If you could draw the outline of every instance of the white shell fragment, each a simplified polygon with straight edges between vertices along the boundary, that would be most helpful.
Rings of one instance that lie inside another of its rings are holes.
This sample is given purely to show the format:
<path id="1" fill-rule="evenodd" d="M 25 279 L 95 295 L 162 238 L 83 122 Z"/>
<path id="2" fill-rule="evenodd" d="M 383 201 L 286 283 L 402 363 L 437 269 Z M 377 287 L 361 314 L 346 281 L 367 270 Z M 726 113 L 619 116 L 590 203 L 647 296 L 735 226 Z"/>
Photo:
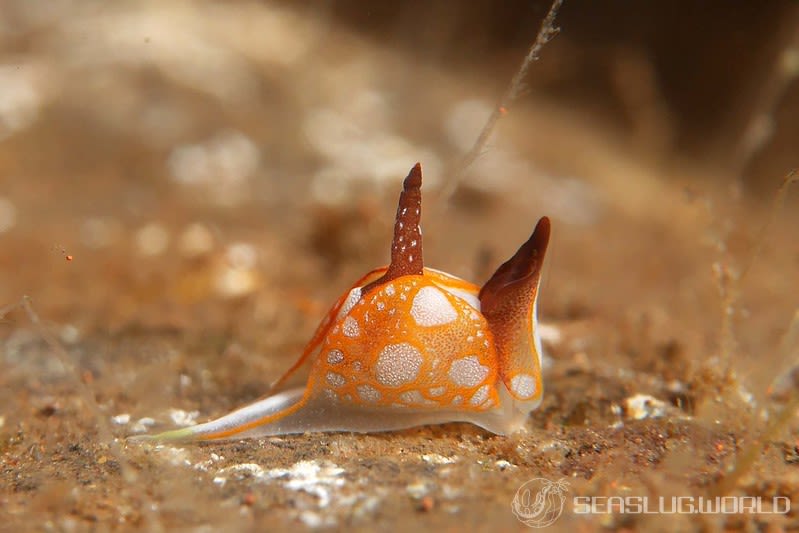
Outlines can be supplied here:
<path id="1" fill-rule="evenodd" d="M 625 411 L 628 417 L 637 420 L 649 418 L 656 418 L 663 417 L 666 413 L 667 406 L 666 403 L 649 395 L 641 394 L 637 394 L 624 400 Z"/>

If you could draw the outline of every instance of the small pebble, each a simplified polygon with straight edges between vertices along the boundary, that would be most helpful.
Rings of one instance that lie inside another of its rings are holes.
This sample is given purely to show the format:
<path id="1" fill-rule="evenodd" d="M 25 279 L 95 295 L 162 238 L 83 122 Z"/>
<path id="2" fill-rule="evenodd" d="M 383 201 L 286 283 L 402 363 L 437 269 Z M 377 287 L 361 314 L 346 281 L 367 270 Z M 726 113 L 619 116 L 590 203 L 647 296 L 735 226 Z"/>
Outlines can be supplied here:
<path id="1" fill-rule="evenodd" d="M 509 468 L 515 468 L 516 466 L 506 460 L 496 460 L 495 465 L 502 471 L 503 471 Z"/>
<path id="2" fill-rule="evenodd" d="M 406 491 L 409 496 L 415 499 L 420 499 L 427 495 L 429 489 L 427 485 L 423 482 L 415 482 L 406 486 Z"/>
<path id="3" fill-rule="evenodd" d="M 626 414 L 630 418 L 637 420 L 649 418 L 655 418 L 664 417 L 666 410 L 666 404 L 662 401 L 655 398 L 649 395 L 641 394 L 637 394 L 624 400 Z"/>
<path id="4" fill-rule="evenodd" d="M 125 413 L 114 416 L 110 418 L 114 424 L 121 425 L 125 425 L 129 423 L 131 418 L 130 414 L 126 413 Z"/>
<path id="5" fill-rule="evenodd" d="M 435 502 L 432 496 L 427 495 L 427 496 L 422 497 L 419 503 L 419 510 L 425 512 L 429 512 L 434 508 Z"/>

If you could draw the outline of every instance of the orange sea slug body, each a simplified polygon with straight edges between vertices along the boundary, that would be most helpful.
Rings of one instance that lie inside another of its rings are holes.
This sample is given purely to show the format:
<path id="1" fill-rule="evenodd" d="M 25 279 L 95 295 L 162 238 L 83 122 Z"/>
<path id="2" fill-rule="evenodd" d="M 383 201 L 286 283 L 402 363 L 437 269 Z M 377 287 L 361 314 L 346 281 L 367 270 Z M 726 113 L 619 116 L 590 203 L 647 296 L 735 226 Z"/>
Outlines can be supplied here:
<path id="1" fill-rule="evenodd" d="M 502 435 L 522 428 L 528 413 L 539 405 L 542 396 L 540 342 L 537 331 L 536 301 L 542 263 L 549 239 L 550 225 L 546 216 L 539 221 L 532 235 L 482 288 L 451 275 L 423 266 L 421 226 L 421 167 L 417 164 L 406 178 L 398 206 L 389 266 L 371 271 L 338 300 L 325 317 L 298 361 L 279 379 L 269 397 L 211 422 L 154 436 L 158 439 L 216 440 L 317 431 L 385 431 L 426 424 L 464 421 L 473 423 Z"/>

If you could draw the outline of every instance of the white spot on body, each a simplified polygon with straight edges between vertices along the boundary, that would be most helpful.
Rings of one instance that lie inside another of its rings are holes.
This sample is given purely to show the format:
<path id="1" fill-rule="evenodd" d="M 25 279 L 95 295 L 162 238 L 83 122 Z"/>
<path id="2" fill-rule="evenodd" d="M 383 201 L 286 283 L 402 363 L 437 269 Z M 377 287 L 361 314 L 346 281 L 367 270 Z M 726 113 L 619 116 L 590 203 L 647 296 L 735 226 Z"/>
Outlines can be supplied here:
<path id="1" fill-rule="evenodd" d="M 384 302 L 380 301 L 379 300 L 376 304 L 376 307 L 378 311 L 382 311 L 385 307 L 385 306 Z"/>
<path id="2" fill-rule="evenodd" d="M 347 316 L 344 321 L 342 329 L 345 336 L 352 338 L 359 336 L 360 332 L 360 328 L 357 320 L 350 316 Z"/>
<path id="3" fill-rule="evenodd" d="M 435 387 L 428 390 L 428 394 L 431 396 L 439 396 L 443 395 L 446 391 L 446 387 Z"/>
<path id="4" fill-rule="evenodd" d="M 360 398 L 364 401 L 371 402 L 375 402 L 379 401 L 382 397 L 380 391 L 373 387 L 367 384 L 364 384 L 357 386 L 357 391 Z"/>
<path id="5" fill-rule="evenodd" d="M 412 390 L 410 391 L 406 391 L 400 394 L 400 398 L 403 403 L 410 404 L 430 404 L 435 403 L 430 400 L 426 399 L 418 390 Z"/>
<path id="6" fill-rule="evenodd" d="M 344 359 L 344 353 L 338 349 L 334 349 L 327 353 L 327 360 L 328 364 L 336 364 L 341 363 Z"/>
<path id="7" fill-rule="evenodd" d="M 389 284 L 385 287 L 384 291 L 387 296 L 392 296 L 395 294 L 395 290 L 393 284 Z"/>
<path id="8" fill-rule="evenodd" d="M 383 385 L 395 387 L 409 383 L 416 379 L 423 361 L 422 356 L 418 349 L 409 343 L 399 343 L 385 346 L 378 356 L 375 366 L 375 374 L 378 381 Z"/>
<path id="9" fill-rule="evenodd" d="M 341 318 L 347 314 L 361 298 L 361 287 L 356 287 L 350 291 L 345 301 L 342 305 L 337 315 L 337 318 Z"/>
<path id="10" fill-rule="evenodd" d="M 438 288 L 427 286 L 421 288 L 415 295 L 410 312 L 417 324 L 421 326 L 427 327 L 443 325 L 451 322 L 457 319 L 457 313 L 455 309 L 444 294 Z"/>
<path id="11" fill-rule="evenodd" d="M 455 360 L 451 363 L 448 375 L 449 379 L 456 385 L 464 387 L 473 387 L 478 385 L 485 379 L 489 372 L 489 367 L 480 364 L 479 359 L 475 356 L 469 356 L 464 358 Z"/>
<path id="12" fill-rule="evenodd" d="M 472 308 L 479 311 L 481 309 L 481 305 L 478 297 L 474 294 L 463 289 L 451 287 L 444 285 L 438 285 L 452 295 L 462 300 L 468 304 Z"/>
<path id="13" fill-rule="evenodd" d="M 537 385 L 536 379 L 534 377 L 527 374 L 518 374 L 511 379 L 511 388 L 515 394 L 522 398 L 531 398 L 536 393 Z"/>
<path id="14" fill-rule="evenodd" d="M 488 385 L 483 385 L 476 391 L 470 400 L 470 403 L 475 406 L 482 404 L 488 397 L 489 387 Z"/>
<path id="15" fill-rule="evenodd" d="M 329 400 L 334 402 L 338 401 L 338 395 L 333 391 L 331 389 L 325 388 L 324 391 L 325 397 Z"/>
<path id="16" fill-rule="evenodd" d="M 456 395 L 452 400 L 452 405 L 461 405 L 463 400 L 462 396 L 458 395 Z"/>
<path id="17" fill-rule="evenodd" d="M 330 372 L 326 374 L 326 379 L 329 384 L 334 387 L 339 387 L 343 386 L 346 382 L 345 377 L 338 373 Z"/>

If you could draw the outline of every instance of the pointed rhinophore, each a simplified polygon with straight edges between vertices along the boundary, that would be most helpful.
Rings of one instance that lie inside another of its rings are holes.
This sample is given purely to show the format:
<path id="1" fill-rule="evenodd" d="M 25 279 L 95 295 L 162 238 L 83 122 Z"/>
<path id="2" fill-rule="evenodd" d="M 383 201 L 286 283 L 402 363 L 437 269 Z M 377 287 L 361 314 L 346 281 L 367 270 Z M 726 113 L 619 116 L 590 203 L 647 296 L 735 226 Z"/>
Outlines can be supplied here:
<path id="1" fill-rule="evenodd" d="M 422 235 L 420 223 L 421 217 L 421 196 L 422 172 L 420 163 L 416 163 L 403 182 L 403 190 L 400 195 L 396 214 L 393 238 L 391 248 L 391 262 L 385 274 L 377 280 L 364 287 L 362 292 L 366 294 L 369 290 L 376 286 L 407 275 L 423 275 L 423 258 Z"/>
<path id="2" fill-rule="evenodd" d="M 518 400 L 529 401 L 541 398 L 541 348 L 537 330 L 537 295 L 543 261 L 550 235 L 550 221 L 546 216 L 539 220 L 532 235 L 507 262 L 501 265 L 480 291 L 481 312 L 485 317 L 494 336 L 501 372 L 501 377 L 511 395 Z"/>

